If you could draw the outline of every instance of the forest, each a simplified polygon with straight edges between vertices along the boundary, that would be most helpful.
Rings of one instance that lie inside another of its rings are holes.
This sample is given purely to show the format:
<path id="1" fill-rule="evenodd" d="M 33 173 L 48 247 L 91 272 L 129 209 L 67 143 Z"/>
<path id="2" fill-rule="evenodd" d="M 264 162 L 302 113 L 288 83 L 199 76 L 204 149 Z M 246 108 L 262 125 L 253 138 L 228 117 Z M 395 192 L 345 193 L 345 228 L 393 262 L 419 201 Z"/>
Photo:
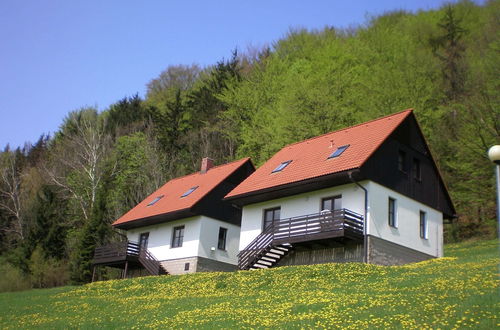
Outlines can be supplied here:
<path id="1" fill-rule="evenodd" d="M 458 218 L 444 229 L 446 242 L 495 238 L 495 185 L 493 165 L 485 155 L 489 147 L 500 142 L 500 1 L 491 0 L 482 5 L 467 1 L 444 5 L 438 10 L 416 12 L 394 11 L 370 18 L 361 26 L 344 30 L 328 26 L 318 30 L 292 29 L 282 38 L 264 47 L 235 50 L 213 65 L 204 67 L 193 64 L 171 65 L 148 83 L 145 98 L 134 95 L 126 96 L 102 111 L 92 107 L 85 107 L 68 112 L 58 131 L 51 136 L 44 134 L 36 141 L 15 149 L 5 145 L 0 153 L 0 269 L 3 275 L 0 281 L 0 291 L 86 283 L 91 278 L 91 261 L 95 246 L 121 239 L 123 234 L 111 228 L 111 223 L 168 180 L 197 170 L 202 157 L 210 156 L 218 164 L 249 156 L 257 167 L 285 145 L 311 137 L 409 108 L 413 108 L 456 207 Z"/>

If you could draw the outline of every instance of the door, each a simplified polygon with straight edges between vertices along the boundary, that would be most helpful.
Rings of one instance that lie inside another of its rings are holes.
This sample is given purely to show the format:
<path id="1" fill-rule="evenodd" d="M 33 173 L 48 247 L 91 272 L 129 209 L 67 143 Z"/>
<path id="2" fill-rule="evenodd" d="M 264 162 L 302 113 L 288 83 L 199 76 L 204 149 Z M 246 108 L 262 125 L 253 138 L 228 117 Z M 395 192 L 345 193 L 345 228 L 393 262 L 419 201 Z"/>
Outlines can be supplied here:
<path id="1" fill-rule="evenodd" d="M 139 241 L 139 245 L 141 249 L 147 249 L 149 237 L 149 232 L 145 232 L 147 233 L 141 233 L 140 236 Z"/>
<path id="2" fill-rule="evenodd" d="M 280 207 L 275 207 L 277 208 L 268 209 L 264 210 L 263 229 L 264 230 L 273 224 L 273 222 L 278 221 L 280 218 Z"/>
<path id="3" fill-rule="evenodd" d="M 330 197 L 322 199 L 321 211 L 327 210 L 331 211 L 338 210 L 342 209 L 342 199 L 341 195 L 338 196 Z"/>
<path id="4" fill-rule="evenodd" d="M 341 210 L 342 206 L 342 202 L 341 195 L 337 196 L 322 198 L 320 214 L 321 212 L 320 221 L 320 225 L 321 231 L 330 231 L 340 229 L 341 224 L 338 219 L 339 213 L 333 211 Z"/>

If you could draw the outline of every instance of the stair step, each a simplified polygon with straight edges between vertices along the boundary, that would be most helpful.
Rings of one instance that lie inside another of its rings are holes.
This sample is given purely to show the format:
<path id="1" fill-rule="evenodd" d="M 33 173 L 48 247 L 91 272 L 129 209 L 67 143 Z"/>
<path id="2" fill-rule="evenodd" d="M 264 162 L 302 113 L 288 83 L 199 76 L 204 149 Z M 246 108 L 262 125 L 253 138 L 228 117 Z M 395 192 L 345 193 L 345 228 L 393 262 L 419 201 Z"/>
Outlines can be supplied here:
<path id="1" fill-rule="evenodd" d="M 280 250 L 284 252 L 288 252 L 289 250 L 289 248 L 277 246 L 276 246 L 272 248 Z"/>
<path id="2" fill-rule="evenodd" d="M 261 259 L 257 261 L 257 265 L 258 264 L 269 266 L 272 266 L 273 264 L 272 262 L 266 261 Z"/>
<path id="3" fill-rule="evenodd" d="M 274 258 L 265 257 L 267 256 L 262 256 L 261 259 L 264 260 L 269 261 L 273 263 L 274 263 L 278 260 Z"/>
<path id="4" fill-rule="evenodd" d="M 266 254 L 265 252 L 265 256 L 269 257 L 274 258 L 277 260 L 278 260 L 283 256 L 281 255 L 276 254 L 269 252 L 267 252 Z"/>
<path id="5" fill-rule="evenodd" d="M 284 251 L 278 250 L 274 248 L 272 248 L 268 251 L 273 253 L 275 254 L 284 255 L 285 253 Z"/>
<path id="6" fill-rule="evenodd" d="M 259 264 L 257 264 L 257 263 L 252 266 L 253 267 L 265 269 L 269 268 L 268 266 Z"/>

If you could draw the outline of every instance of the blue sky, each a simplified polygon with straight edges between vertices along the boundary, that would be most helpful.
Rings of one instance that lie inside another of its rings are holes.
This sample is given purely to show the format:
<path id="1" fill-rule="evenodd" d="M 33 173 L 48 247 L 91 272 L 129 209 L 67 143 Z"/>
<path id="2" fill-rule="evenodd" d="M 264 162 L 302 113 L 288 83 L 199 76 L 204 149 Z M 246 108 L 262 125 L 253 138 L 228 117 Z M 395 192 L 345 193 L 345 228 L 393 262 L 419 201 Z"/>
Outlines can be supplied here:
<path id="1" fill-rule="evenodd" d="M 96 106 L 101 110 L 124 97 L 137 94 L 144 96 L 146 84 L 170 65 L 195 63 L 204 66 L 230 56 L 233 49 L 245 50 L 249 45 L 262 46 L 282 38 L 292 27 L 321 28 L 325 26 L 346 27 L 366 23 L 367 17 L 398 9 L 414 10 L 438 8 L 444 3 L 440 0 L 364 0 L 329 0 L 287 1 L 259 0 L 239 2 L 223 0 L 219 1 L 87 0 L 0 0 L 0 150 L 8 143 L 13 147 L 23 145 L 25 141 L 36 141 L 42 133 L 54 133 L 68 112 L 86 106 Z"/>

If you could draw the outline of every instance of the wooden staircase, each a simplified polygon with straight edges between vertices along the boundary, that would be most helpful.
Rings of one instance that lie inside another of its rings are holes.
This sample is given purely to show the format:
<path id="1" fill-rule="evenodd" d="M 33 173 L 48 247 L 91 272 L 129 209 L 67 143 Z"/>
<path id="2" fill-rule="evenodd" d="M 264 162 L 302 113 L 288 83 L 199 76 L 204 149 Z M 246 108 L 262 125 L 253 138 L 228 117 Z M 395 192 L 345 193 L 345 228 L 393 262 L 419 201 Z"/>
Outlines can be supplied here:
<path id="1" fill-rule="evenodd" d="M 340 209 L 329 212 L 325 212 L 278 220 L 274 222 L 269 226 L 260 234 L 243 250 L 238 255 L 238 268 L 243 270 L 269 268 L 274 266 L 293 249 L 293 244 L 303 242 L 340 237 L 346 237 L 352 239 L 358 239 L 363 238 L 363 230 L 364 224 L 362 216 L 347 209 Z"/>
<path id="2" fill-rule="evenodd" d="M 142 266 L 152 275 L 164 275 L 168 273 L 157 259 L 151 254 L 147 248 L 141 248 L 138 255 L 138 259 Z"/>
<path id="3" fill-rule="evenodd" d="M 262 251 L 258 258 L 255 258 L 255 263 L 248 268 L 250 269 L 254 269 L 269 268 L 275 265 L 293 249 L 293 246 L 290 244 L 283 244 L 281 245 L 271 245 L 267 248 Z"/>

